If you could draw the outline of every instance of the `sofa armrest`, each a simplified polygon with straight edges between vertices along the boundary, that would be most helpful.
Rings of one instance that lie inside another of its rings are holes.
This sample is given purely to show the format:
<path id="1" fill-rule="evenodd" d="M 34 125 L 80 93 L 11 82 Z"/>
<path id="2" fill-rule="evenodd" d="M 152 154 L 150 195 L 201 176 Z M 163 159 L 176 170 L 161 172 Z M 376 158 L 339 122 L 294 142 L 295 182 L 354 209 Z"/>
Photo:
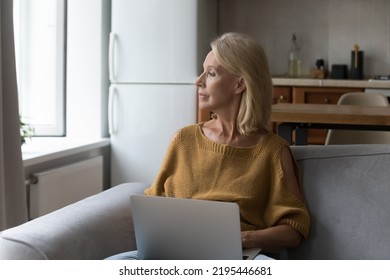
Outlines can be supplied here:
<path id="1" fill-rule="evenodd" d="M 109 256 L 125 251 L 132 250 L 136 248 L 129 198 L 131 194 L 143 194 L 144 189 L 150 186 L 144 183 L 127 183 L 112 188 L 48 214 L 13 228 L 1 232 L 0 239 L 0 259 L 65 259 L 69 260 L 76 259 L 103 259 Z"/>

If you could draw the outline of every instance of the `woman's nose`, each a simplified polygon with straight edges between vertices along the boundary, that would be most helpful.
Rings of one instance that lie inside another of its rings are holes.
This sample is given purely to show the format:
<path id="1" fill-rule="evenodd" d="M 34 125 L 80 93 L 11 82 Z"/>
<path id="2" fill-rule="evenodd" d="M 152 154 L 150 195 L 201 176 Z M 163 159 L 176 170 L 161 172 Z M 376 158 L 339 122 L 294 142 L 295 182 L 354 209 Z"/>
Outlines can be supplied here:
<path id="1" fill-rule="evenodd" d="M 199 87 L 203 87 L 205 83 L 204 82 L 204 75 L 203 73 L 196 79 L 195 84 L 195 85 Z"/>

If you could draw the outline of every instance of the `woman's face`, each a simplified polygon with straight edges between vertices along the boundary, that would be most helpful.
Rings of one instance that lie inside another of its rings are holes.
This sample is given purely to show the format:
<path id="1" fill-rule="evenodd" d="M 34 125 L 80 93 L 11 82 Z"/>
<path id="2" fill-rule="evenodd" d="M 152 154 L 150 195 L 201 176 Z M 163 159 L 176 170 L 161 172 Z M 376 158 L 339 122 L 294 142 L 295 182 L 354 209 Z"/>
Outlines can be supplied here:
<path id="1" fill-rule="evenodd" d="M 238 94 L 242 92 L 242 90 L 238 90 L 239 81 L 239 77 L 231 73 L 222 67 L 217 61 L 212 50 L 206 57 L 203 65 L 204 71 L 198 78 L 196 81 L 196 85 L 198 89 L 199 108 L 204 109 L 208 109 L 216 112 L 222 108 L 227 108 L 232 105 L 233 99 L 237 98 Z"/>

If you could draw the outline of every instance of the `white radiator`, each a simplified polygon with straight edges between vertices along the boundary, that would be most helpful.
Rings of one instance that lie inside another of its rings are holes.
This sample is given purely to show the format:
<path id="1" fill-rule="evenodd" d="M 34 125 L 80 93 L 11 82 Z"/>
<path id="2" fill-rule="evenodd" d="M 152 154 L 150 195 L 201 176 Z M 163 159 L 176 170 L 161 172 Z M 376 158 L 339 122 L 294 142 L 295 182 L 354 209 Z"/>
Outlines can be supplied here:
<path id="1" fill-rule="evenodd" d="M 29 195 L 29 211 L 30 219 L 33 219 L 68 205 L 84 198 L 102 191 L 103 187 L 103 157 L 99 156 L 86 160 L 60 167 L 33 174 L 36 182 L 30 184 Z"/>

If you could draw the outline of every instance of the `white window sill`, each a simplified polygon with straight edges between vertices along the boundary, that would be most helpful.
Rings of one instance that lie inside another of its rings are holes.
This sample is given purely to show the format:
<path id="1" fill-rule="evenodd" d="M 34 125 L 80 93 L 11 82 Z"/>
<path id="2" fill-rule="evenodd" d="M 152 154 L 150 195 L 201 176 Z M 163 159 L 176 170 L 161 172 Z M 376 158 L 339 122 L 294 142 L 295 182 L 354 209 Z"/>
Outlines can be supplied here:
<path id="1" fill-rule="evenodd" d="M 57 159 L 87 151 L 88 151 L 111 145 L 109 138 L 93 139 L 71 139 L 64 137 L 36 137 L 31 140 L 27 139 L 27 143 L 22 146 L 22 151 L 23 163 L 24 167 L 26 167 L 48 161 Z"/>

